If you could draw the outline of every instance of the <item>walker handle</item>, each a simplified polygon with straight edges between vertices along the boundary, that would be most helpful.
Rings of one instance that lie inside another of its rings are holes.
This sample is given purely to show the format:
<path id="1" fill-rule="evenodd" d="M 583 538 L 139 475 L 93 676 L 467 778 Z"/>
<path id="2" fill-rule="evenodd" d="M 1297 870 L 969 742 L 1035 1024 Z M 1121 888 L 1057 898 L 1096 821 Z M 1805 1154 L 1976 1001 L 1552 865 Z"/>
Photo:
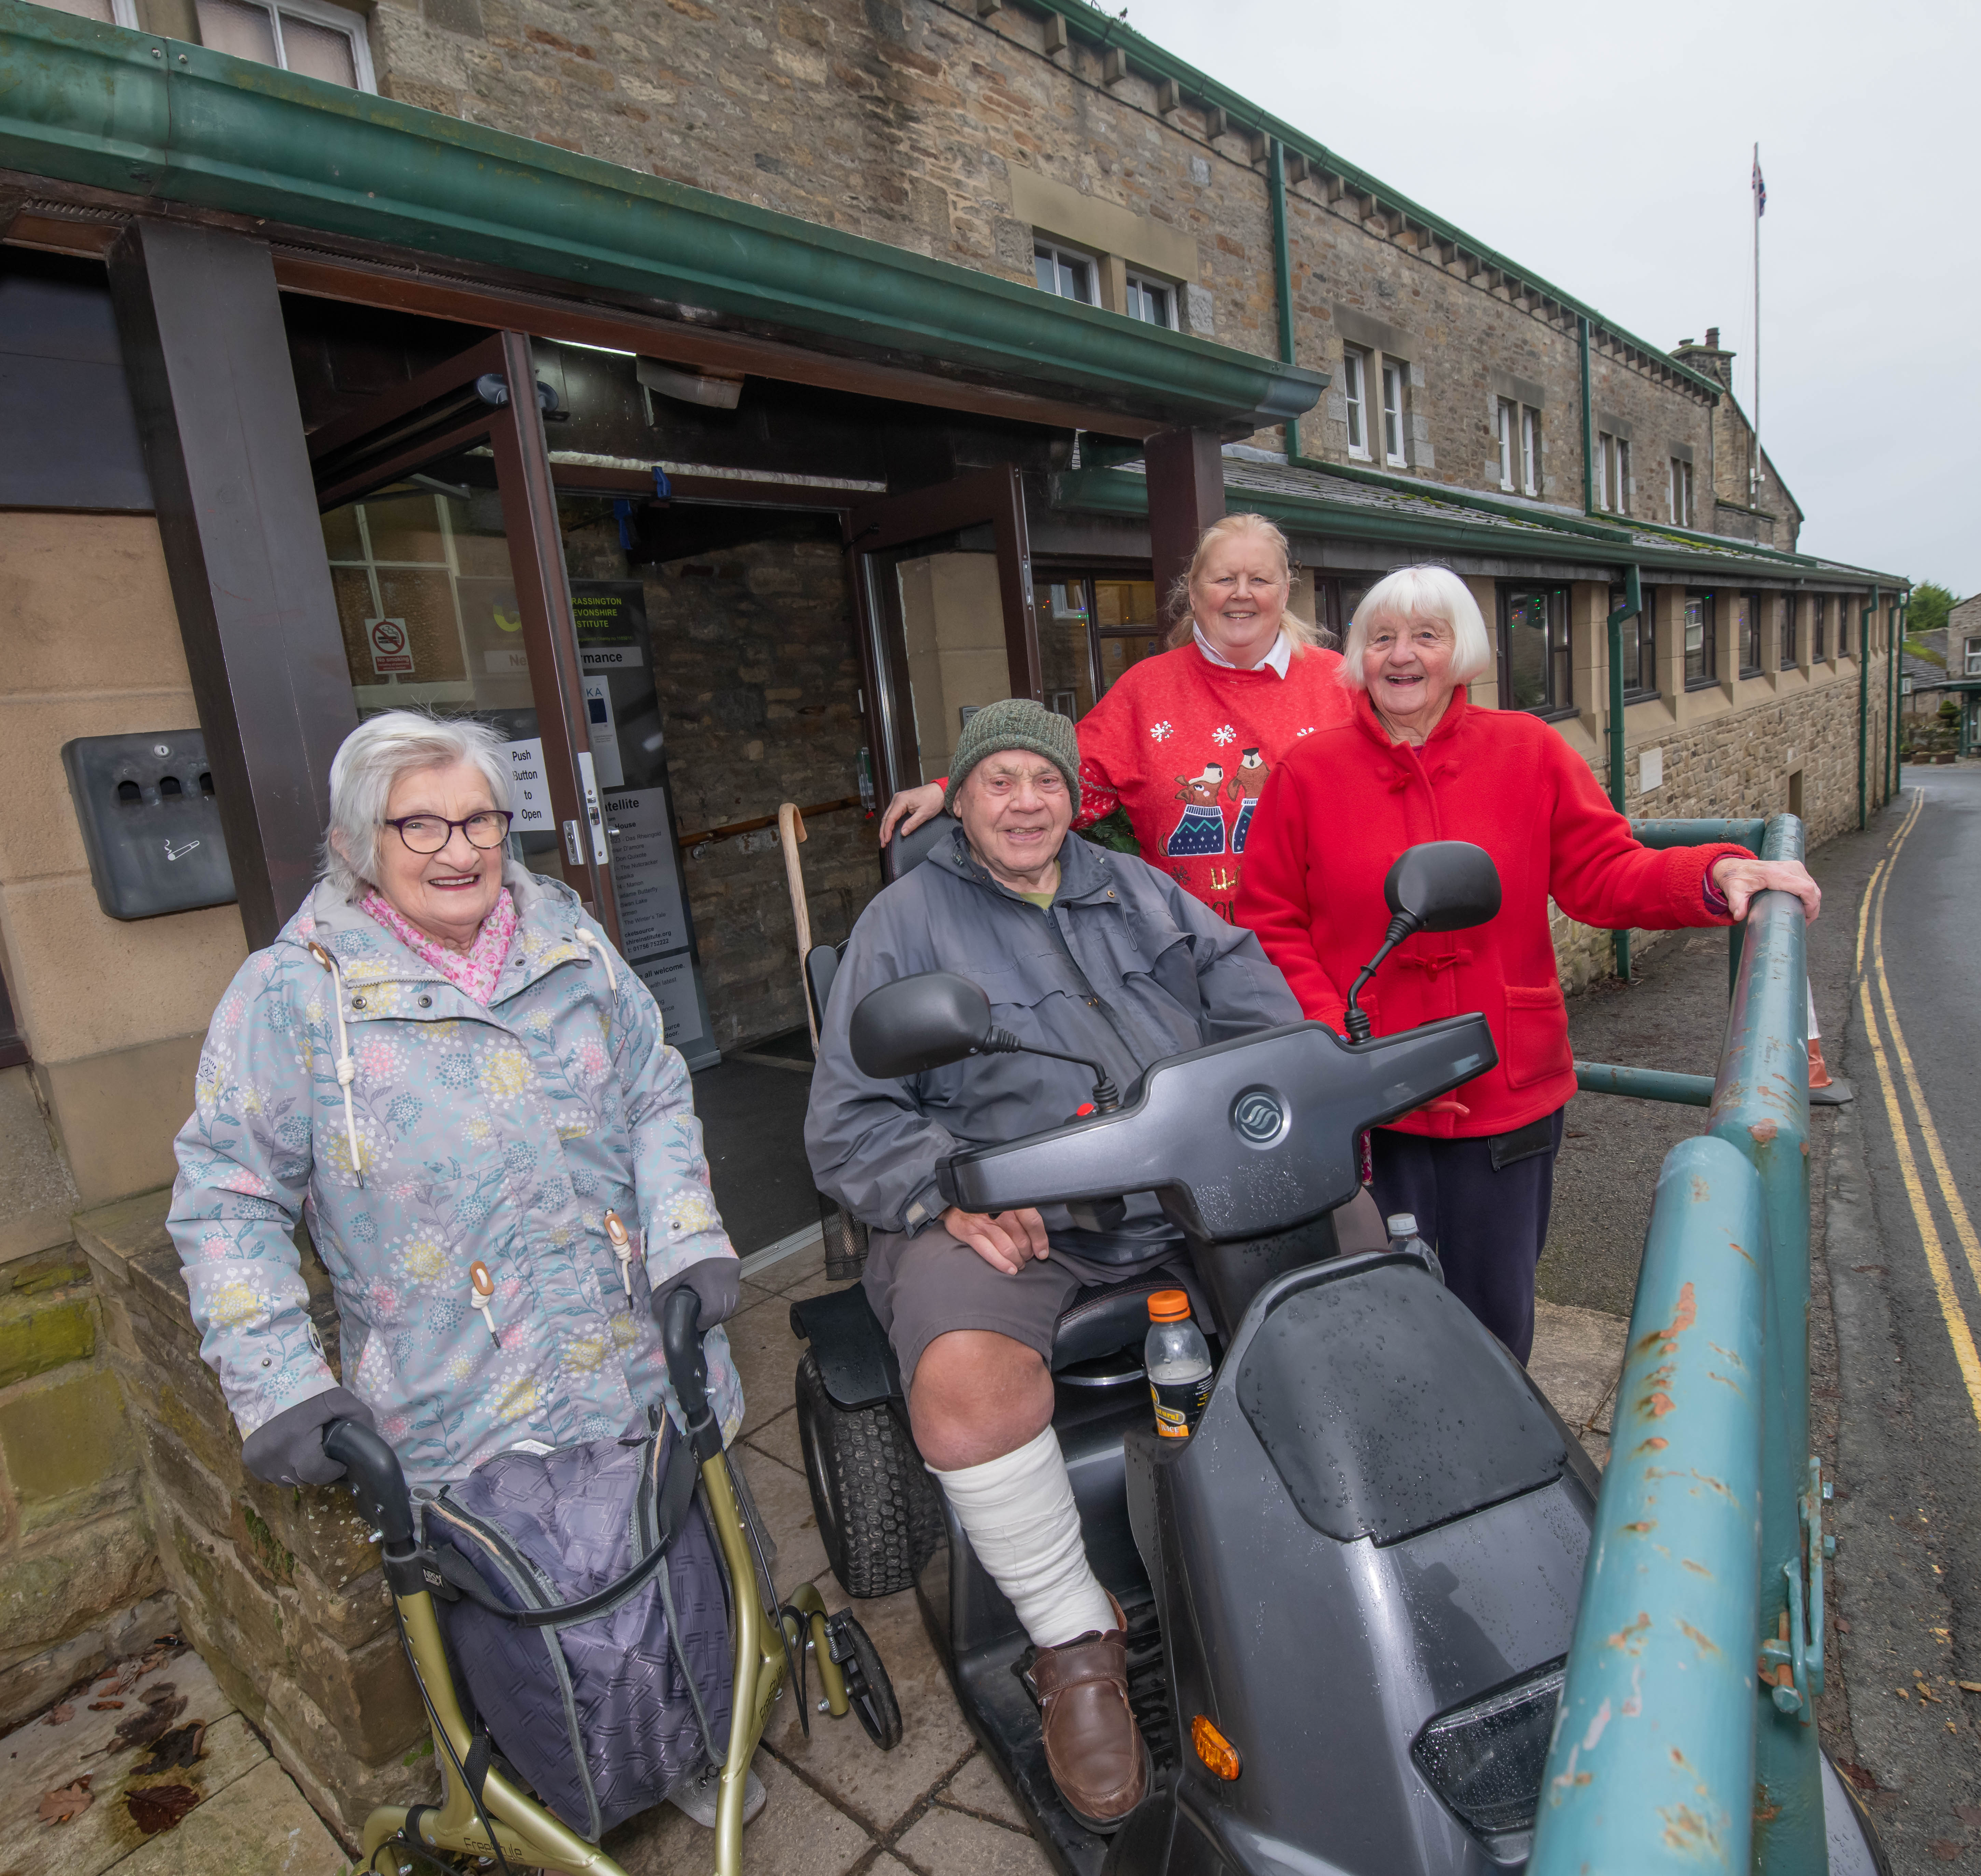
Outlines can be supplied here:
<path id="1" fill-rule="evenodd" d="M 698 1324 L 701 1301 L 691 1286 L 682 1283 L 665 1298 L 661 1309 L 662 1340 L 668 1373 L 698 1462 L 705 1463 L 721 1452 L 721 1436 L 708 1402 L 706 1362 Z"/>
<path id="2" fill-rule="evenodd" d="M 413 1524 L 410 1498 L 399 1461 L 392 1448 L 377 1432 L 359 1420 L 345 1418 L 327 1423 L 321 1442 L 327 1456 L 343 1464 L 361 1513 L 381 1531 L 387 1551 L 403 1551 L 412 1542 Z"/>

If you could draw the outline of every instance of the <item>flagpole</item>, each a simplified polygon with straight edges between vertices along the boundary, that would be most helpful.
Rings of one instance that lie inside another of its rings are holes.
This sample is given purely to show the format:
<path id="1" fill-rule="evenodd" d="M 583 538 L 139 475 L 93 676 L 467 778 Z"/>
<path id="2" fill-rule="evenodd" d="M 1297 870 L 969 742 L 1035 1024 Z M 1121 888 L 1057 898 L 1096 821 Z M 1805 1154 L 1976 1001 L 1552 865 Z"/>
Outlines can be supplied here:
<path id="1" fill-rule="evenodd" d="M 1757 505 L 1761 464 L 1760 426 L 1760 308 L 1759 278 L 1759 223 L 1761 215 L 1761 188 L 1757 141 L 1753 147 L 1753 182 L 1750 187 L 1753 209 L 1753 255 L 1754 300 L 1753 360 L 1754 363 L 1753 455 L 1750 471 L 1750 506 Z"/>

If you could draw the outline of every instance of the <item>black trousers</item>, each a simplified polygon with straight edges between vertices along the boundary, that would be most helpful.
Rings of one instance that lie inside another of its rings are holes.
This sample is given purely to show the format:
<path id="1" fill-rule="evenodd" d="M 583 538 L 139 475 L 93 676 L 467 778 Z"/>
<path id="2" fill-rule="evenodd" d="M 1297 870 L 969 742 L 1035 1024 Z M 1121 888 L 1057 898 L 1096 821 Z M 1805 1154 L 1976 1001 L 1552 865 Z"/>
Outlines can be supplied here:
<path id="1" fill-rule="evenodd" d="M 1532 1351 L 1536 1271 L 1547 1230 L 1555 1158 L 1562 1138 L 1565 1109 L 1559 1111 L 1514 1135 L 1498 1136 L 1500 1166 L 1494 1168 L 1495 1139 L 1484 1137 L 1437 1140 L 1378 1128 L 1371 1135 L 1372 1189 L 1384 1218 L 1400 1211 L 1414 1214 L 1420 1235 L 1437 1251 L 1447 1286 L 1523 1365 Z"/>

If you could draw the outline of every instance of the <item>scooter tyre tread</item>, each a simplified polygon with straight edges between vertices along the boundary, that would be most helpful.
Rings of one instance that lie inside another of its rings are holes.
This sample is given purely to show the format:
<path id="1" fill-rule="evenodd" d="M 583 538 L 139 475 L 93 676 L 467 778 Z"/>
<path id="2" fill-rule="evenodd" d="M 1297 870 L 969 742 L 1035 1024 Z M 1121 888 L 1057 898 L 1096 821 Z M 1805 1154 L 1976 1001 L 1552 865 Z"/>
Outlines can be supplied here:
<path id="1" fill-rule="evenodd" d="M 799 1430 L 815 1518 L 833 1573 L 849 1598 L 875 1598 L 909 1589 L 944 1535 L 940 1494 L 898 1416 L 886 1405 L 847 1410 L 832 1401 L 814 1353 L 807 1350 L 797 1366 L 796 1390 Z"/>

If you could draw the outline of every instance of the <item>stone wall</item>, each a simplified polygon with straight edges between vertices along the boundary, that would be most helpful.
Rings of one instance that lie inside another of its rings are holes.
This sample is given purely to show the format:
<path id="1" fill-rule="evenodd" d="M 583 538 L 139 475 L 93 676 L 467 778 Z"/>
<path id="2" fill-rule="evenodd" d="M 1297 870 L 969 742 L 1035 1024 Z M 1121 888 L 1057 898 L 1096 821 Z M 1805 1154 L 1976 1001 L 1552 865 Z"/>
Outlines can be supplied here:
<path id="1" fill-rule="evenodd" d="M 403 1657 L 375 1550 L 342 1489 L 277 1489 L 248 1476 L 241 1466 L 239 1438 L 215 1375 L 201 1359 L 177 1258 L 164 1225 L 170 1195 L 161 1191 L 78 1215 L 75 1229 L 100 1301 L 102 1415 L 120 1381 L 128 1418 L 122 1438 L 158 1551 L 129 1593 L 140 1593 L 161 1574 L 175 1597 L 181 1630 L 321 1813 L 351 1841 L 373 1804 L 431 1798 L 435 1784 L 420 1698 Z M 338 1327 L 325 1273 L 306 1252 L 311 1311 L 335 1369 Z"/>
<path id="2" fill-rule="evenodd" d="M 25 1718 L 116 1651 L 105 1631 L 162 1587 L 151 1532 L 140 1498 L 137 1448 L 106 1343 L 106 1328 L 82 1251 L 72 1241 L 0 1265 L 0 1731 Z"/>
<path id="3" fill-rule="evenodd" d="M 642 569 L 678 828 L 683 835 L 775 814 L 784 801 L 802 807 L 857 796 L 864 724 L 852 605 L 836 531 L 755 541 Z M 775 825 L 687 849 L 683 868 L 717 1044 L 731 1048 L 803 1025 L 806 1020 L 791 904 Z M 812 817 L 801 851 L 814 942 L 838 943 L 880 883 L 874 823 L 857 806 Z M 574 578 L 629 578 L 615 531 L 603 525 L 573 531 L 566 547 Z"/>

